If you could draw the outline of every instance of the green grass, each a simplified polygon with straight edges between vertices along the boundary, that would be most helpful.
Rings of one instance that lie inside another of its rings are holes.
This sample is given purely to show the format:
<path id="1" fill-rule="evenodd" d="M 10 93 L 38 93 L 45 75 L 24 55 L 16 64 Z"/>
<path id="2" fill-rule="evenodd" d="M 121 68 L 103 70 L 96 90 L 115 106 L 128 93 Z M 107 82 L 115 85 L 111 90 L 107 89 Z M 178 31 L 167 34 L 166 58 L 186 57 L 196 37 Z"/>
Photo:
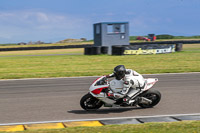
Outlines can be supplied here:
<path id="1" fill-rule="evenodd" d="M 186 51 L 200 51 L 200 44 L 184 44 L 183 46 L 183 50 Z"/>
<path id="2" fill-rule="evenodd" d="M 126 68 L 134 69 L 135 70 L 142 74 L 165 73 L 170 73 L 193 72 L 200 72 L 200 45 L 185 45 L 185 51 L 167 54 L 147 55 L 130 55 L 122 56 L 100 55 L 87 56 L 85 55 L 63 55 L 41 56 L 22 56 L 4 57 L 0 57 L 0 79 L 9 79 L 32 78 L 40 78 L 57 77 L 88 76 L 105 75 L 111 73 L 113 69 L 116 65 L 122 64 L 126 66 Z M 30 55 L 35 53 L 38 54 L 44 53 L 47 54 L 51 54 L 52 52 L 58 54 L 59 52 L 63 54 L 65 51 L 58 50 L 53 51 L 29 51 L 27 54 L 27 51 L 24 51 L 0 53 L 0 56 L 4 55 L 16 55 L 20 54 Z M 75 50 L 74 52 L 78 53 L 82 53 L 84 51 L 80 49 L 77 51 Z M 70 53 L 71 49 L 65 53 Z"/>
<path id="3" fill-rule="evenodd" d="M 187 51 L 185 52 L 181 52 L 169 54 L 151 55 L 138 55 L 118 56 L 114 56 L 104 55 L 96 56 L 74 55 L 52 56 L 38 56 L 16 57 L 0 57 L 0 79 L 38 78 L 57 77 L 85 76 L 103 75 L 111 73 L 113 68 L 117 65 L 124 64 L 128 68 L 133 69 L 143 74 L 162 73 L 170 73 L 179 72 L 177 73 L 186 72 L 200 72 L 200 52 L 198 51 L 192 52 L 194 51 Z"/>
<path id="4" fill-rule="evenodd" d="M 183 122 L 179 122 L 161 123 L 153 123 L 137 124 L 129 125 L 131 124 L 121 125 L 108 125 L 100 127 L 77 127 L 60 129 L 48 130 L 31 130 L 21 131 L 17 133 L 199 133 L 200 131 L 200 121 L 181 121 Z"/>

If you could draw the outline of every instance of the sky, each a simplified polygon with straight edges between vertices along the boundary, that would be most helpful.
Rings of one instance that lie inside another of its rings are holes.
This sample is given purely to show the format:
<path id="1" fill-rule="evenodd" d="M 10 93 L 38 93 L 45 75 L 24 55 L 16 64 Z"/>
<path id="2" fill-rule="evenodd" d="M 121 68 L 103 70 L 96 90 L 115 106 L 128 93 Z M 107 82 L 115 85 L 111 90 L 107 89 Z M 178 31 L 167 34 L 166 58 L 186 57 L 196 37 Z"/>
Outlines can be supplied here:
<path id="1" fill-rule="evenodd" d="M 93 39 L 93 24 L 101 22 L 129 22 L 130 31 L 129 32 L 130 36 L 135 36 L 146 35 L 153 33 L 157 35 L 160 34 L 181 35 L 185 36 L 200 35 L 200 0 L 0 0 L 0 44 L 7 43 L 14 43 L 34 41 L 43 41 L 47 43 L 51 43 L 70 38 L 78 39 L 81 38 L 86 38 L 89 40 Z"/>

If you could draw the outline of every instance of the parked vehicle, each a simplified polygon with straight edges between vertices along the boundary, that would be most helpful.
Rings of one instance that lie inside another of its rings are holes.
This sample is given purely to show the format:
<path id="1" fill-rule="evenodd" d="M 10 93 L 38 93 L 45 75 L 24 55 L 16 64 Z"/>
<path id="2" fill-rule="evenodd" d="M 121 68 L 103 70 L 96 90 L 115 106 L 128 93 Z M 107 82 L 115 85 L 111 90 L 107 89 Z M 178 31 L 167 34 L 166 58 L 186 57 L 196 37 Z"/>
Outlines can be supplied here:
<path id="1" fill-rule="evenodd" d="M 135 39 L 140 40 L 150 41 L 152 39 L 146 38 L 148 37 L 139 36 Z"/>

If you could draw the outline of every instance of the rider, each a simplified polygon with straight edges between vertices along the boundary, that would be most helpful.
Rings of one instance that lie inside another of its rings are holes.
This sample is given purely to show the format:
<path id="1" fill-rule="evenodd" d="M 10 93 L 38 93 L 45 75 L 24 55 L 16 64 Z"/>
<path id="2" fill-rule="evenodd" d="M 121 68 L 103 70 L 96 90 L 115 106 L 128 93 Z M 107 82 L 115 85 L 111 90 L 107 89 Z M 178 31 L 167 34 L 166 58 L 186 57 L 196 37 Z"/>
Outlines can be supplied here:
<path id="1" fill-rule="evenodd" d="M 135 71 L 134 71 L 130 69 L 126 69 L 124 65 L 119 65 L 114 68 L 114 72 L 112 74 L 105 76 L 108 78 L 115 77 L 115 79 L 110 82 L 110 88 L 113 92 L 112 96 L 113 96 L 117 99 L 118 99 L 116 103 L 114 104 L 120 104 L 124 102 L 129 102 L 130 98 L 137 94 L 141 88 L 142 89 L 143 89 L 145 85 L 145 81 L 142 75 L 141 75 Z M 111 95 L 110 93 L 109 95 Z"/>

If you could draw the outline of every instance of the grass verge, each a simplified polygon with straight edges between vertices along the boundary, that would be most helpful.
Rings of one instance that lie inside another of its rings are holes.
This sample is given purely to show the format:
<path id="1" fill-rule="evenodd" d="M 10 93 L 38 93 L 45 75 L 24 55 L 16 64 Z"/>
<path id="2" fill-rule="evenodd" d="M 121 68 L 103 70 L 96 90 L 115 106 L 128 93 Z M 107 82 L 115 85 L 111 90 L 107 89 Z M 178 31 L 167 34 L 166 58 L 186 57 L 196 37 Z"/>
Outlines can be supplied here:
<path id="1" fill-rule="evenodd" d="M 75 48 L 73 49 L 58 49 L 54 50 L 56 49 L 52 50 L 32 50 L 16 51 L 4 51 L 0 52 L 0 57 L 3 56 L 11 56 L 26 55 L 45 55 L 60 54 L 82 54 L 84 53 L 84 49 L 82 48 Z"/>
<path id="2" fill-rule="evenodd" d="M 0 79 L 8 79 L 31 78 L 37 78 L 60 77 L 85 76 L 103 75 L 111 73 L 113 69 L 116 65 L 123 64 L 128 68 L 133 69 L 143 74 L 164 73 L 170 73 L 193 72 L 200 72 L 200 45 L 196 46 L 190 45 L 185 51 L 167 54 L 147 55 L 133 55 L 121 56 L 99 55 L 92 56 L 80 55 L 63 55 L 41 56 L 20 56 L 4 57 L 0 57 Z M 15 53 L 9 54 L 11 55 L 15 55 L 21 53 L 21 51 L 25 55 L 29 55 L 33 54 L 39 50 L 32 53 L 24 53 L 21 50 L 14 54 Z M 65 53 L 64 51 L 53 51 L 56 53 Z M 46 51 L 45 55 L 53 52 L 51 51 Z M 9 55 L 8 51 L 8 53 L 3 53 L 8 55 Z M 35 54 L 41 54 L 40 52 Z M 77 52 L 78 54 L 81 50 Z"/>
<path id="3" fill-rule="evenodd" d="M 153 123 L 137 124 L 129 125 L 131 124 L 121 125 L 107 125 L 100 127 L 76 127 L 60 129 L 48 130 L 31 130 L 21 131 L 18 133 L 123 133 L 121 132 L 126 133 L 199 133 L 200 131 L 200 121 L 183 121 L 181 122 L 160 123 Z"/>

